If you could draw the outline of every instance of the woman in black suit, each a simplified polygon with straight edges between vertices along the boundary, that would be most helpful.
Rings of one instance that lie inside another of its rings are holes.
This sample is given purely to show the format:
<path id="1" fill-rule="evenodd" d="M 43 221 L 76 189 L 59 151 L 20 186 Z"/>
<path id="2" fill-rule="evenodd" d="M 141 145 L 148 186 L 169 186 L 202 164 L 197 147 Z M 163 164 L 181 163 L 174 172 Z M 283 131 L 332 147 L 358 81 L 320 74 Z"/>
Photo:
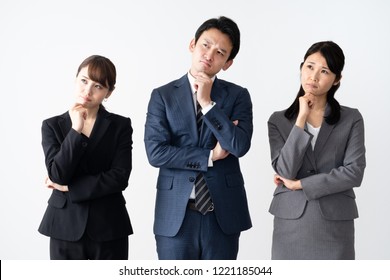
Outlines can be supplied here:
<path id="1" fill-rule="evenodd" d="M 132 166 L 132 129 L 130 119 L 125 117 L 108 112 L 101 103 L 111 95 L 115 87 L 116 79 L 116 70 L 114 64 L 108 59 L 96 54 L 85 59 L 78 68 L 76 79 L 75 104 L 64 114 L 44 120 L 42 126 L 42 143 L 48 175 L 45 182 L 46 186 L 53 190 L 48 202 L 48 206 L 39 228 L 39 232 L 50 237 L 50 259 L 128 259 L 128 236 L 133 233 L 129 217 L 122 192 L 126 189 Z"/>

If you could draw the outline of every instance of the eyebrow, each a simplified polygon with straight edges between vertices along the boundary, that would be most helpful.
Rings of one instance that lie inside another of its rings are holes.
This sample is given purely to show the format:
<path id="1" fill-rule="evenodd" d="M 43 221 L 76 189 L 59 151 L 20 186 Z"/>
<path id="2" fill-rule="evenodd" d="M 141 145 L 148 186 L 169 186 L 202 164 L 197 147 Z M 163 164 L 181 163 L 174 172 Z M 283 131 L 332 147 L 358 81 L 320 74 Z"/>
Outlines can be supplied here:
<path id="1" fill-rule="evenodd" d="M 94 83 L 99 85 L 105 88 L 109 88 L 103 84 L 100 83 L 100 82 L 92 80 L 90 77 L 83 75 L 82 76 L 82 77 L 88 80 L 93 82 Z"/>
<path id="2" fill-rule="evenodd" d="M 322 66 L 323 70 L 324 69 L 330 70 L 328 67 Z M 314 64 L 314 65 L 317 63 L 308 61 L 309 64 Z"/>
<path id="3" fill-rule="evenodd" d="M 204 42 L 205 40 L 207 44 L 214 44 L 214 43 L 206 38 L 204 38 Z M 225 54 L 227 53 L 227 50 L 226 50 L 222 48 L 218 48 L 219 50 Z"/>
<path id="4" fill-rule="evenodd" d="M 220 51 L 224 53 L 225 54 L 228 52 L 224 49 L 220 48 Z"/>

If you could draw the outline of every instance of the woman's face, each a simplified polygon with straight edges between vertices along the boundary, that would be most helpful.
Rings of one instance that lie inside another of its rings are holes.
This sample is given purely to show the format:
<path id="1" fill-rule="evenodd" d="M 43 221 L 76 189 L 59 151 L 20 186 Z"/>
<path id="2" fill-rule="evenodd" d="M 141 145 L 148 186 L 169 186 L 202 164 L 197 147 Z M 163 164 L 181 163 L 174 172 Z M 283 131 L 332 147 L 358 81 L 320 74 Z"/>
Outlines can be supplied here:
<path id="1" fill-rule="evenodd" d="M 306 93 L 310 93 L 317 97 L 326 95 L 327 93 L 332 86 L 338 84 L 340 80 L 336 81 L 336 75 L 332 72 L 330 70 L 325 59 L 320 52 L 316 52 L 306 58 L 301 69 L 301 84 L 305 92 Z"/>
<path id="2" fill-rule="evenodd" d="M 82 68 L 76 78 L 76 86 L 75 91 L 76 103 L 82 104 L 86 108 L 93 108 L 100 105 L 104 98 L 108 98 L 111 93 L 108 88 L 95 81 L 91 80 L 88 74 L 88 65 L 87 67 Z"/>

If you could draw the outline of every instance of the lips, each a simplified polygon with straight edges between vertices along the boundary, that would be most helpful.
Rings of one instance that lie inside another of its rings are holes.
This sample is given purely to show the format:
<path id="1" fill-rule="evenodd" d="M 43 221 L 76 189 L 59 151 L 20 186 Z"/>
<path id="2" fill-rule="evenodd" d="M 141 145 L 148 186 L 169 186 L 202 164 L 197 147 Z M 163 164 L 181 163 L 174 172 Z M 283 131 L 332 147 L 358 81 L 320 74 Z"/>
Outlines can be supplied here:
<path id="1" fill-rule="evenodd" d="M 92 101 L 87 97 L 80 96 L 80 98 L 84 103 Z"/>
<path id="2" fill-rule="evenodd" d="M 306 87 L 314 89 L 317 89 L 319 87 L 317 85 L 313 84 L 306 84 Z"/>
<path id="3" fill-rule="evenodd" d="M 211 66 L 207 61 L 202 60 L 199 62 L 207 67 L 210 67 Z"/>

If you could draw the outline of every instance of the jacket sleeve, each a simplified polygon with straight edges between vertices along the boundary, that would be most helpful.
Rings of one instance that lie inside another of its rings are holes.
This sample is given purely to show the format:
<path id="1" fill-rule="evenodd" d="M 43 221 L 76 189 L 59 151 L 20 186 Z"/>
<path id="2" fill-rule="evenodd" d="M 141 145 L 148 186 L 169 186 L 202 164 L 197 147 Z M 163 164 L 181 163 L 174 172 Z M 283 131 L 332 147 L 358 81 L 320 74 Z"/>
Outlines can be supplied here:
<path id="1" fill-rule="evenodd" d="M 251 140 L 253 132 L 253 123 L 252 102 L 249 93 L 246 89 L 242 89 L 238 94 L 232 105 L 232 113 L 230 117 L 220 108 L 218 106 L 214 106 L 208 113 L 203 116 L 206 124 L 211 130 L 214 135 L 219 142 L 222 148 L 226 150 L 231 154 L 237 157 L 242 157 L 249 151 L 251 144 Z M 238 125 L 233 124 L 233 121 L 238 121 Z"/>
<path id="2" fill-rule="evenodd" d="M 85 152 L 88 145 L 88 138 L 71 129 L 62 143 L 55 141 L 54 132 L 45 122 L 43 128 L 44 134 L 43 141 L 44 151 L 51 151 L 45 153 L 49 177 L 55 182 L 62 185 L 68 185 L 70 198 L 74 202 L 80 202 L 94 199 L 121 192 L 128 186 L 128 181 L 132 167 L 132 130 L 130 118 L 126 118 L 126 121 L 117 128 L 116 135 L 117 143 L 115 143 L 115 148 L 111 157 L 106 159 L 108 161 L 101 164 L 106 168 L 99 168 L 93 172 L 90 172 L 89 167 L 80 165 L 80 161 Z"/>
<path id="3" fill-rule="evenodd" d="M 70 129 L 64 139 L 56 122 L 44 120 L 42 124 L 42 145 L 45 157 L 45 161 L 49 178 L 54 182 L 61 185 L 68 185 L 75 173 L 78 163 L 83 156 L 90 140 L 85 136 L 76 132 L 74 129 Z"/>
<path id="4" fill-rule="evenodd" d="M 190 170 L 207 171 L 208 161 L 210 150 L 193 145 L 189 141 L 189 135 L 173 135 L 167 116 L 167 114 L 173 112 L 167 112 L 167 107 L 163 99 L 158 90 L 154 90 L 151 95 L 148 107 L 145 128 L 144 140 L 147 156 L 150 164 L 155 167 L 174 168 L 179 169 Z"/>
<path id="5" fill-rule="evenodd" d="M 268 132 L 271 154 L 271 160 L 274 171 L 281 176 L 288 179 L 296 179 L 298 172 L 302 166 L 305 154 L 310 145 L 310 143 L 312 136 L 304 130 L 294 125 L 291 130 L 291 124 L 284 123 L 280 118 L 279 113 L 274 113 L 270 118 L 268 122 Z"/>

